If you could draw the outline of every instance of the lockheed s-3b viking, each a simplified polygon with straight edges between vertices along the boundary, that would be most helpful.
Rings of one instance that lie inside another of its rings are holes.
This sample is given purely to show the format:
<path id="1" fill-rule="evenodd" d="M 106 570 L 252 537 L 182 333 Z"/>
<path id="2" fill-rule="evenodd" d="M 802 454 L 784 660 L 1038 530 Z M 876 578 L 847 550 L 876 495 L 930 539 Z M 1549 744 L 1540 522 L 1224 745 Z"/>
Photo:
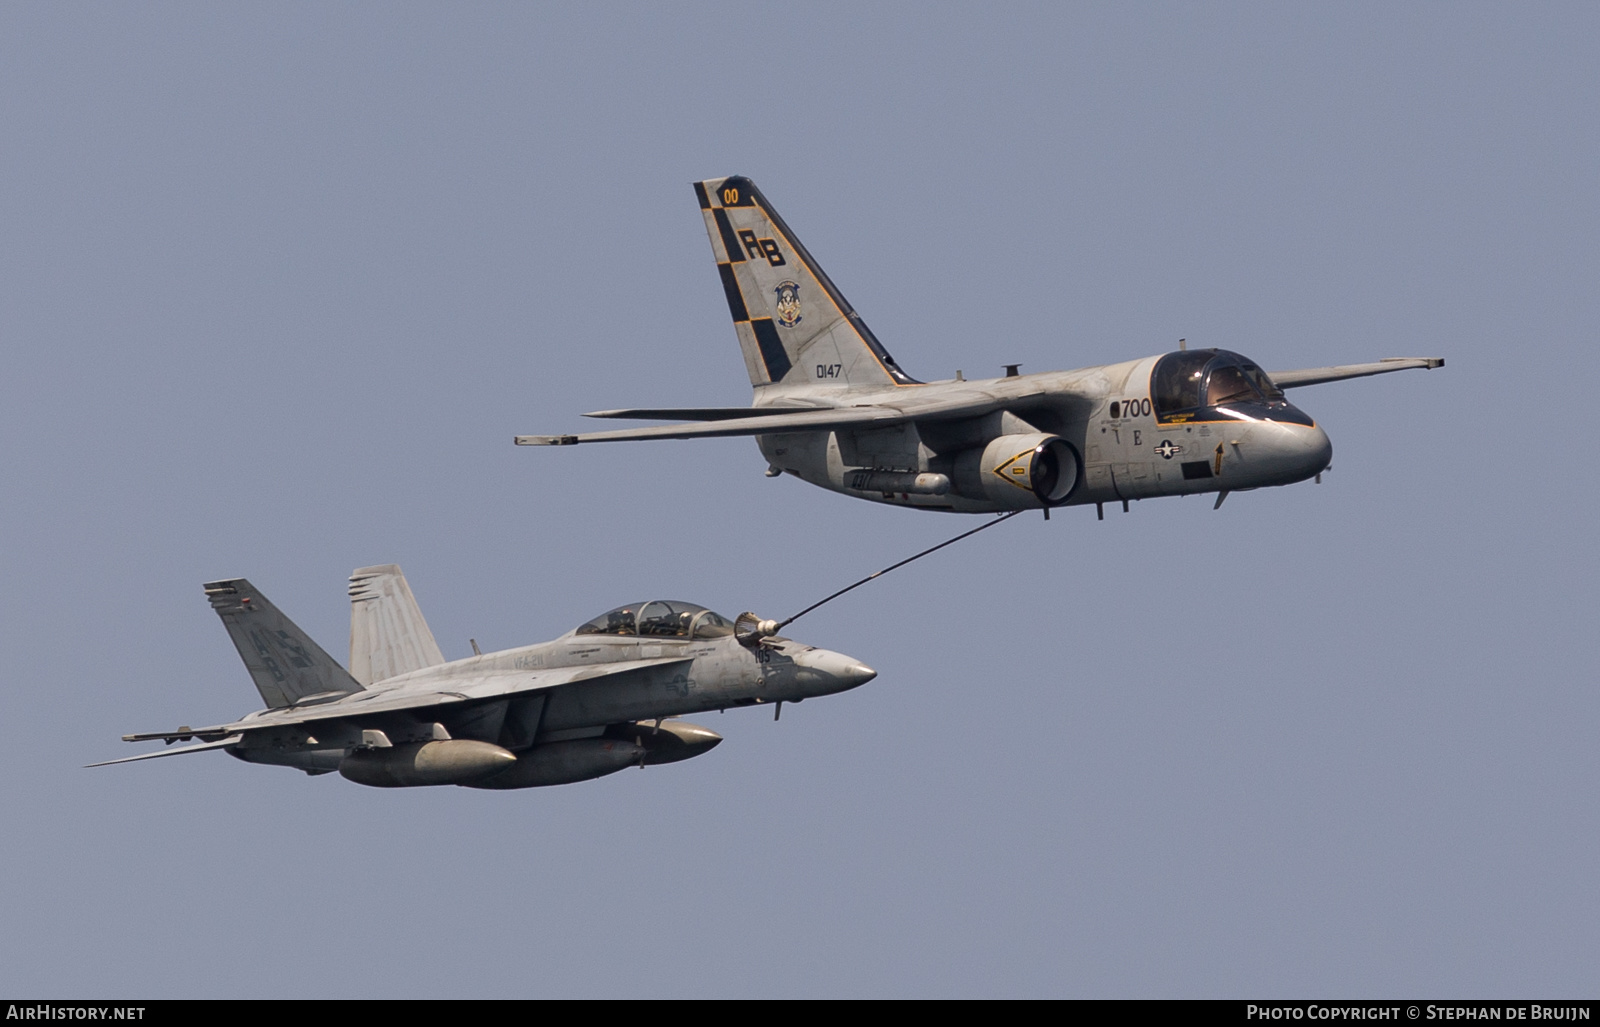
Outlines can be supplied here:
<path id="1" fill-rule="evenodd" d="M 565 445 L 609 441 L 754 435 L 773 477 L 785 473 L 845 495 L 907 507 L 963 512 L 993 512 L 1115 502 L 1169 495 L 1218 492 L 1217 506 L 1230 491 L 1289 484 L 1318 476 L 1331 464 L 1331 441 L 1314 419 L 1286 399 L 1285 389 L 1412 368 L 1439 368 L 1440 358 L 1392 358 L 1372 363 L 1267 373 L 1251 359 L 1223 349 L 1185 349 L 1109 365 L 1024 375 L 1012 364 L 1001 379 L 921 382 L 905 373 L 749 178 L 733 177 L 696 183 L 695 188 L 754 394 L 754 406 L 602 410 L 586 416 L 691 422 L 580 434 L 518 436 L 520 445 Z"/>
<path id="2" fill-rule="evenodd" d="M 452 784 L 485 789 L 514 789 L 587 780 L 632 767 L 675 762 L 705 753 L 722 740 L 715 732 L 670 717 L 764 703 L 794 702 L 851 689 L 873 678 L 876 672 L 852 658 L 781 637 L 776 624 L 745 613 L 733 621 L 692 603 L 658 600 L 619 607 L 549 642 L 445 662 L 397 565 L 360 568 L 350 578 L 352 613 L 350 670 L 345 670 L 243 578 L 205 584 L 206 591 L 268 708 L 223 725 L 123 736 L 128 741 L 201 742 L 108 762 L 115 763 L 218 749 L 246 762 L 294 767 L 313 775 L 336 771 L 352 781 L 381 788 Z"/>

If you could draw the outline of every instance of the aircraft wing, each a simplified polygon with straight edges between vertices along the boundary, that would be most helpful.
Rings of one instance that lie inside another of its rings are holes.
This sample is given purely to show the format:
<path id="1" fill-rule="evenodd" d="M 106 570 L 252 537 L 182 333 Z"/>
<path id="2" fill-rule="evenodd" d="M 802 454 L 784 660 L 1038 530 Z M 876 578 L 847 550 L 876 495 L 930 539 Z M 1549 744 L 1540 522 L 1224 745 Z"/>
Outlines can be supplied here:
<path id="1" fill-rule="evenodd" d="M 741 407 L 657 408 L 639 408 L 604 410 L 585 413 L 581 416 L 593 418 L 699 421 L 711 421 L 747 418 L 762 411 L 773 412 L 781 408 Z M 786 408 L 798 412 L 819 408 L 802 408 Z"/>
<path id="2" fill-rule="evenodd" d="M 579 434 L 515 436 L 516 445 L 555 446 L 592 442 L 758 435 L 794 431 L 817 431 L 864 427 L 876 424 L 888 425 L 905 419 L 905 414 L 897 409 L 879 406 L 848 407 L 749 416 L 751 408 L 747 408 L 745 417 L 686 424 L 674 424 Z"/>
<path id="3" fill-rule="evenodd" d="M 414 686 L 403 685 L 388 689 L 367 689 L 334 702 L 272 709 L 226 725 L 122 736 L 125 741 L 174 740 L 196 737 L 234 736 L 210 742 L 203 748 L 216 748 L 238 743 L 244 731 L 307 724 L 383 712 L 416 710 L 527 693 L 631 671 L 691 662 L 693 657 L 666 657 L 532 671 L 499 672 L 451 677 L 428 677 Z M 137 759 L 201 750 L 201 745 L 133 757 Z"/>
<path id="4" fill-rule="evenodd" d="M 1318 384 L 1340 380 L 1374 375 L 1409 369 L 1432 369 L 1444 366 L 1444 358 L 1384 358 L 1379 362 L 1277 372 L 1270 372 L 1270 379 L 1282 389 Z"/>
<path id="5" fill-rule="evenodd" d="M 978 416 L 1017 405 L 1044 395 L 1044 387 L 1033 383 L 1012 387 L 991 384 L 980 388 L 974 383 L 974 388 L 940 392 L 923 398 L 912 396 L 890 402 L 854 406 L 804 409 L 763 407 L 735 408 L 694 408 L 688 411 L 658 410 L 601 411 L 588 416 L 627 417 L 678 416 L 699 415 L 699 423 L 663 425 L 580 434 L 515 436 L 516 445 L 553 446 L 590 442 L 762 435 L 853 428 L 885 427 L 905 421 L 926 420 L 952 420 Z M 739 409 L 743 417 L 723 416 L 730 409 Z"/>
<path id="6" fill-rule="evenodd" d="M 113 760 L 86 765 L 87 768 L 104 766 L 202 751 L 214 750 L 236 744 L 244 739 L 242 734 L 233 734 L 222 739 L 201 744 L 181 747 L 174 749 L 165 749 Z"/>

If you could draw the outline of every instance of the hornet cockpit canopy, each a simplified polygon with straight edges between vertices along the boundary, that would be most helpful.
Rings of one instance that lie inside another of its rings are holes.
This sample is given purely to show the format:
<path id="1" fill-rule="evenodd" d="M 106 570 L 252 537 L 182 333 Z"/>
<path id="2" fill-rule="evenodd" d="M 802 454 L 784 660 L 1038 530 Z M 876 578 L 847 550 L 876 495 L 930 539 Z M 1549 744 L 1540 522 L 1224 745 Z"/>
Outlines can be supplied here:
<path id="1" fill-rule="evenodd" d="M 1239 354 L 1227 350 L 1207 349 L 1168 353 L 1156 363 L 1151 375 L 1151 397 L 1158 423 L 1179 423 L 1210 420 L 1265 420 L 1312 425 L 1312 419 L 1287 401 L 1282 391 L 1258 365 Z"/>
<path id="2" fill-rule="evenodd" d="M 702 639 L 733 635 L 734 624 L 715 612 L 697 605 L 679 601 L 654 600 L 620 607 L 601 615 L 576 629 L 577 635 L 611 635 Z"/>

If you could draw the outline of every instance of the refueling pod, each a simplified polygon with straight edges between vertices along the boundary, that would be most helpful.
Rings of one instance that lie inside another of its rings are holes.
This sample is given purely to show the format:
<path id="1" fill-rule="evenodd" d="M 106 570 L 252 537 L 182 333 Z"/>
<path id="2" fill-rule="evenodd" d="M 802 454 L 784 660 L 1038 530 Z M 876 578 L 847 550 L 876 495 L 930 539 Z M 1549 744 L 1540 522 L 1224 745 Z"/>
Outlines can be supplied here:
<path id="1" fill-rule="evenodd" d="M 631 741 L 600 737 L 544 743 L 518 755 L 515 765 L 484 779 L 461 783 L 469 787 L 492 789 L 514 789 L 564 784 L 593 779 L 641 764 L 645 749 Z"/>
<path id="2" fill-rule="evenodd" d="M 682 721 L 665 720 L 659 723 L 632 723 L 613 725 L 602 736 L 545 743 L 519 754 L 516 764 L 486 778 L 462 783 L 469 787 L 492 789 L 516 789 L 573 783 L 600 777 L 635 766 L 647 766 L 681 761 L 705 753 L 722 741 L 721 736 L 711 730 Z"/>
<path id="3" fill-rule="evenodd" d="M 465 739 L 449 739 L 354 750 L 339 763 L 339 774 L 356 783 L 377 787 L 403 787 L 466 784 L 508 768 L 519 762 L 518 757 L 503 747 L 487 742 Z"/>

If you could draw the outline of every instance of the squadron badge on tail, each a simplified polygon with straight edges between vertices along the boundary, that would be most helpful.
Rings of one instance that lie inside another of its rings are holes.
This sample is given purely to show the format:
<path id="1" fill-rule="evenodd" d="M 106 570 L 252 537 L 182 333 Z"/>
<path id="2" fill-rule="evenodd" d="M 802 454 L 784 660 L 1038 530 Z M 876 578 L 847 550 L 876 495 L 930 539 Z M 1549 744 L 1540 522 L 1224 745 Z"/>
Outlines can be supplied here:
<path id="1" fill-rule="evenodd" d="M 800 302 L 798 294 L 799 286 L 796 282 L 786 280 L 776 287 L 775 321 L 780 327 L 793 328 L 802 321 Z"/>

